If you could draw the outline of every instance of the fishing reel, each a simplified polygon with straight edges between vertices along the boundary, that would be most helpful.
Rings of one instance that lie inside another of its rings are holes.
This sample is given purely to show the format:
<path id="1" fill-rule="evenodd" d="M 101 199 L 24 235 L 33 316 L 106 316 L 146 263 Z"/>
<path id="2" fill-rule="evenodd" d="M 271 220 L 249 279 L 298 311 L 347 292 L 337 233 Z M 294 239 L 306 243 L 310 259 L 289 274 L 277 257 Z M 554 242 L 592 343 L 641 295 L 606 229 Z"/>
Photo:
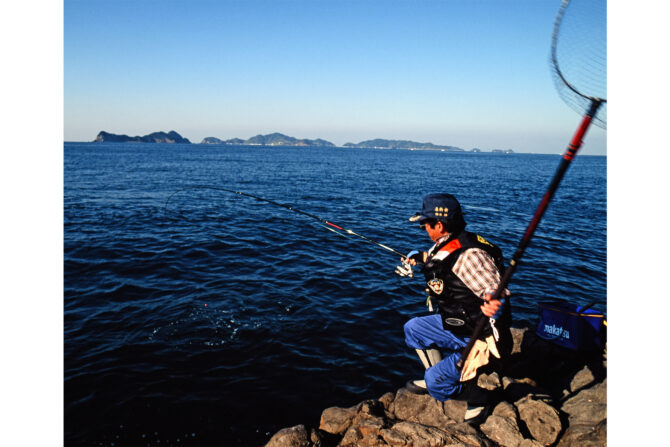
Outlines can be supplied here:
<path id="1" fill-rule="evenodd" d="M 414 266 L 408 262 L 402 262 L 401 265 L 396 266 L 395 271 L 396 274 L 402 277 L 413 277 L 414 270 L 413 269 Z M 422 259 L 421 253 L 417 250 L 414 250 L 407 254 L 406 259 L 414 259 L 418 261 Z"/>

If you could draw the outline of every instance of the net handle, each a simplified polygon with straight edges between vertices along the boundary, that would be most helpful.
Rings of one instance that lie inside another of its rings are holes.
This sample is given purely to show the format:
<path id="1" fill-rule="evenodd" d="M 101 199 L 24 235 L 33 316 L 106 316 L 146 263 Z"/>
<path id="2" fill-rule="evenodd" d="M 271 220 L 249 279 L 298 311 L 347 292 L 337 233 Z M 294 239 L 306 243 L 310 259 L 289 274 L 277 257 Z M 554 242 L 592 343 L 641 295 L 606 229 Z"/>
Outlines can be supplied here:
<path id="1" fill-rule="evenodd" d="M 583 139 L 592 121 L 603 101 L 599 99 L 592 99 L 588 112 L 583 118 L 581 123 L 566 150 L 550 184 L 541 201 L 516 250 L 491 300 L 499 300 L 507 286 L 519 263 L 537 227 L 567 170 L 582 145 Z M 456 364 L 457 368 L 462 369 L 464 363 L 476 341 L 480 336 L 489 319 L 483 315 L 479 320 L 467 344 L 463 350 L 460 358 Z"/>

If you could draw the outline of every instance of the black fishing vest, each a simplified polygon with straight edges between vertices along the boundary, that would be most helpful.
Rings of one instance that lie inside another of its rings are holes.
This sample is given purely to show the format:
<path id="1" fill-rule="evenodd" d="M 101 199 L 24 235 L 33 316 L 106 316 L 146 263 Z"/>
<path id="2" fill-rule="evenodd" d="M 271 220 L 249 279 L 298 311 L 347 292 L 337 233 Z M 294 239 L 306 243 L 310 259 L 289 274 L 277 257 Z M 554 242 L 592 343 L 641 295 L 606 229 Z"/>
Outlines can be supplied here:
<path id="1" fill-rule="evenodd" d="M 451 237 L 436 248 L 423 267 L 423 272 L 426 278 L 427 290 L 432 300 L 436 303 L 443 322 L 443 327 L 456 335 L 463 336 L 470 336 L 482 314 L 480 307 L 483 303 L 482 299 L 475 295 L 452 270 L 453 266 L 464 251 L 471 248 L 478 248 L 483 250 L 492 257 L 502 277 L 504 270 L 504 258 L 500 249 L 482 237 L 474 233 L 464 231 L 456 236 Z M 432 260 L 441 250 L 449 253 L 444 259 Z M 491 333 L 490 325 L 486 324 L 483 335 L 485 337 Z"/>

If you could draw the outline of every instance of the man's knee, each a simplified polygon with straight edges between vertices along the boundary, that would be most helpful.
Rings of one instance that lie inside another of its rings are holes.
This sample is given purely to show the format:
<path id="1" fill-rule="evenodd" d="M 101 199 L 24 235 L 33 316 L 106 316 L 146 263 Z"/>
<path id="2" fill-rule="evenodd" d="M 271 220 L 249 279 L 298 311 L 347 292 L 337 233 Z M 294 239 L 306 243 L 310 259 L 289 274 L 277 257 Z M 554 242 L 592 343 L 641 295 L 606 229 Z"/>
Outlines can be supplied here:
<path id="1" fill-rule="evenodd" d="M 422 344 L 420 340 L 416 335 L 416 325 L 417 327 L 419 317 L 414 317 L 404 324 L 405 341 L 407 345 L 416 349 L 421 349 L 423 348 Z"/>
<path id="2" fill-rule="evenodd" d="M 459 393 L 461 389 L 460 372 L 455 368 L 445 368 L 445 364 L 441 363 L 426 370 L 424 378 L 430 395 L 437 400 L 444 401 Z"/>

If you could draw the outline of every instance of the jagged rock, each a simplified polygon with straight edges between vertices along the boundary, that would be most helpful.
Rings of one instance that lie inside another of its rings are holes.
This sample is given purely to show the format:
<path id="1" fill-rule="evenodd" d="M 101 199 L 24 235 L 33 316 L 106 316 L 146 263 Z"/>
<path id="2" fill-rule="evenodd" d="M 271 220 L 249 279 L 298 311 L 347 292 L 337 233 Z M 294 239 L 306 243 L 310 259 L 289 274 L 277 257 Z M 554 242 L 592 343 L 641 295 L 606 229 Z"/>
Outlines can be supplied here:
<path id="1" fill-rule="evenodd" d="M 541 443 L 535 440 L 529 439 L 524 439 L 519 443 L 518 447 L 544 447 L 544 444 Z"/>
<path id="2" fill-rule="evenodd" d="M 596 425 L 579 425 L 581 424 L 572 425 L 568 428 L 557 445 L 557 447 L 605 447 L 607 444 L 607 421 L 605 420 Z"/>
<path id="3" fill-rule="evenodd" d="M 450 419 L 455 422 L 460 423 L 464 421 L 465 413 L 467 409 L 467 402 L 463 401 L 455 400 L 448 400 L 442 403 L 442 408 L 445 415 Z"/>
<path id="4" fill-rule="evenodd" d="M 406 388 L 400 388 L 397 393 L 393 405 L 393 412 L 396 418 L 429 426 L 440 427 L 457 422 L 450 418 L 445 414 L 443 404 L 428 395 L 420 395 L 409 392 Z M 452 408 L 454 404 L 450 404 L 448 408 Z M 465 412 L 465 406 L 463 406 L 463 415 Z M 446 401 L 450 403 L 455 401 Z"/>
<path id="5" fill-rule="evenodd" d="M 497 389 L 501 387 L 501 381 L 499 376 L 497 372 L 494 372 L 490 374 L 482 374 L 478 377 L 477 382 L 477 386 L 484 389 L 489 390 L 493 390 Z"/>
<path id="6" fill-rule="evenodd" d="M 384 420 L 381 418 L 370 418 L 352 424 L 347 431 L 338 445 L 342 447 L 353 446 L 372 446 L 383 445 L 379 439 L 380 432 L 384 426 Z"/>
<path id="7" fill-rule="evenodd" d="M 275 434 L 266 445 L 266 447 L 309 447 L 313 445 L 311 441 L 306 428 L 304 425 L 301 424 L 296 426 L 282 429 Z"/>
<path id="8" fill-rule="evenodd" d="M 522 344 L 526 333 L 528 329 L 526 328 L 510 328 L 511 333 L 513 341 L 513 345 L 511 354 L 517 354 L 521 352 Z"/>
<path id="9" fill-rule="evenodd" d="M 520 418 L 525 424 L 533 438 L 545 445 L 549 445 L 555 442 L 562 429 L 560 418 L 557 410 L 543 401 L 537 400 L 527 396 L 514 404 L 518 410 Z"/>
<path id="10" fill-rule="evenodd" d="M 590 388 L 585 389 L 563 403 L 561 410 L 569 415 L 569 423 L 571 427 L 574 424 L 586 424 L 595 425 L 607 418 L 607 378 L 601 383 L 597 384 Z"/>
<path id="11" fill-rule="evenodd" d="M 578 391 L 594 382 L 595 378 L 588 366 L 586 366 L 576 374 L 573 378 L 570 384 L 570 392 L 574 393 L 574 392 Z"/>
<path id="12" fill-rule="evenodd" d="M 391 428 L 381 430 L 380 434 L 382 439 L 390 446 L 421 446 L 429 447 L 466 446 L 479 447 L 481 443 L 465 443 L 458 439 L 452 436 L 444 430 L 414 422 L 406 421 L 395 423 Z"/>
<path id="13" fill-rule="evenodd" d="M 505 396 L 508 401 L 516 401 L 530 395 L 548 402 L 552 400 L 547 391 L 537 385 L 537 384 L 533 379 L 529 378 L 514 379 L 504 376 L 502 382 Z"/>
<path id="14" fill-rule="evenodd" d="M 395 398 L 395 394 L 390 392 L 388 392 L 381 396 L 378 401 L 384 406 L 385 410 L 390 411 L 391 411 L 391 406 Z"/>
<path id="15" fill-rule="evenodd" d="M 326 441 L 321 431 L 317 429 L 312 429 L 310 432 L 310 436 L 311 446 L 316 447 L 321 447 L 325 446 L 327 442 Z"/>
<path id="16" fill-rule="evenodd" d="M 358 444 L 358 443 L 363 437 L 356 427 L 351 427 L 347 430 L 342 439 L 338 445 L 342 447 L 349 446 L 354 446 Z"/>
<path id="17" fill-rule="evenodd" d="M 515 420 L 517 419 L 517 414 L 515 408 L 512 404 L 503 401 L 498 404 L 493 410 L 492 415 L 498 415 L 496 416 L 506 417 Z"/>
<path id="18" fill-rule="evenodd" d="M 320 429 L 328 433 L 341 435 L 347 431 L 351 424 L 351 422 L 356 414 L 356 406 L 348 408 L 333 407 L 328 408 L 322 412 L 319 428 Z"/>
<path id="19" fill-rule="evenodd" d="M 337 429 L 340 434 L 343 427 L 348 426 L 339 444 L 341 446 L 371 446 L 380 445 L 380 430 L 387 425 L 387 418 L 393 416 L 386 409 L 382 402 L 373 400 L 366 400 L 356 406 L 344 411 L 335 410 L 331 410 L 329 414 L 321 420 L 325 422 L 322 426 L 327 426 L 332 429 Z M 334 424 L 328 425 L 329 417 L 333 417 Z M 350 410 L 353 410 L 354 416 L 349 420 Z M 387 395 L 384 400 L 389 400 Z"/>
<path id="20" fill-rule="evenodd" d="M 496 443 L 504 447 L 518 447 L 519 443 L 524 439 L 520 431 L 516 420 L 508 417 L 492 414 L 479 428 L 487 437 Z"/>
<path id="21" fill-rule="evenodd" d="M 556 347 L 537 337 L 532 329 L 512 329 L 516 353 L 501 371 L 478 376 L 478 386 L 489 390 L 493 402 L 498 402 L 490 416 L 479 426 L 463 423 L 467 402 L 455 400 L 440 402 L 427 395 L 416 395 L 403 388 L 384 394 L 378 399 L 365 400 L 350 408 L 331 407 L 322 412 L 319 430 L 299 426 L 282 430 L 273 436 L 267 445 L 271 447 L 292 446 L 322 447 L 339 445 L 343 447 L 358 446 L 411 446 L 532 447 L 546 446 L 559 447 L 606 447 L 607 423 L 606 416 L 606 370 L 601 369 L 600 353 L 575 353 Z M 563 412 L 563 422 L 570 424 L 562 431 L 559 409 Z"/>
<path id="22" fill-rule="evenodd" d="M 464 445 L 470 446 L 470 445 L 483 447 L 487 445 L 478 432 L 474 427 L 467 423 L 459 423 L 446 426 L 444 428 L 452 437 L 456 439 Z"/>

